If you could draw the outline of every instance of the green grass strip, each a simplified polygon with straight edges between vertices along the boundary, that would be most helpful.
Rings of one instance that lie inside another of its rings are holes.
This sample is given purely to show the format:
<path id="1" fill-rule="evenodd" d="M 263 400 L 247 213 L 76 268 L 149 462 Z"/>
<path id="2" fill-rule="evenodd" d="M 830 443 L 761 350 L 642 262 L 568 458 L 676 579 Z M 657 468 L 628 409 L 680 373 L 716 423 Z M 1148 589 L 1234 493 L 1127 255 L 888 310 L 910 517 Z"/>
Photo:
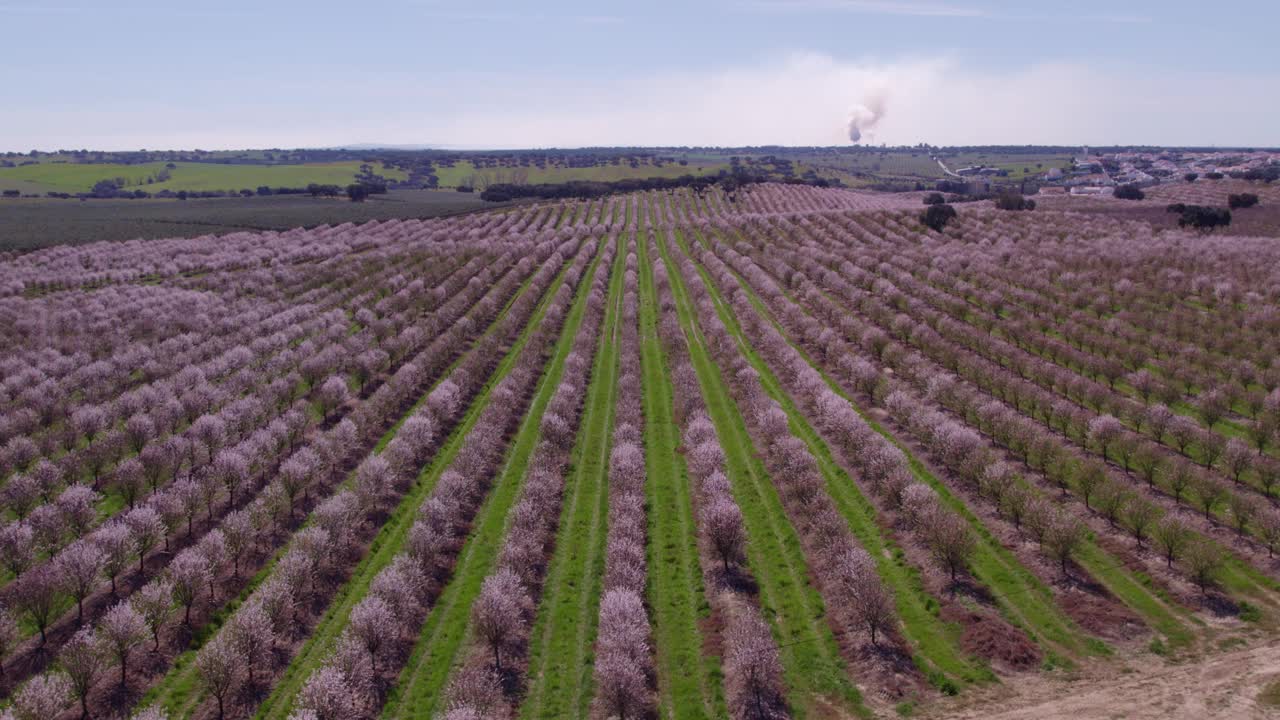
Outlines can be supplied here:
<path id="1" fill-rule="evenodd" d="M 748 563 L 759 584 L 759 599 L 764 615 L 770 622 L 781 653 L 792 713 L 797 717 L 826 716 L 831 702 L 861 716 L 870 715 L 855 684 L 851 681 L 832 632 L 825 619 L 825 602 L 808 580 L 809 573 L 798 536 L 786 516 L 777 491 L 756 454 L 739 409 L 725 389 L 721 370 L 709 356 L 697 327 L 694 312 L 678 270 L 663 241 L 658 244 L 667 266 L 679 317 L 689 343 L 690 355 L 708 410 L 726 454 L 726 469 L 748 533 Z"/>
<path id="2" fill-rule="evenodd" d="M 389 693 L 382 714 L 384 718 L 432 718 L 438 710 L 448 678 L 469 635 L 471 606 L 485 579 L 494 569 L 506 530 L 507 516 L 519 495 L 529 462 L 540 436 L 540 422 L 544 411 L 560 382 L 565 362 L 584 316 L 592 278 L 601 259 L 598 252 L 583 275 L 551 358 L 539 381 L 535 395 L 507 452 L 507 458 L 473 524 L 472 532 L 463 545 L 450 580 L 428 615 L 412 654 Z"/>
<path id="3" fill-rule="evenodd" d="M 673 391 L 667 359 L 658 336 L 658 303 L 647 242 L 640 240 L 638 246 L 642 403 L 645 419 L 646 487 L 648 534 L 648 600 L 652 610 L 660 710 L 663 718 L 697 719 L 727 716 L 719 657 L 703 653 L 702 621 L 710 615 L 698 553 L 696 520 L 693 516 L 690 480 L 683 457 L 676 451 L 682 442 L 673 409 Z"/>
<path id="4" fill-rule="evenodd" d="M 360 562 L 350 578 L 331 601 L 328 609 L 277 683 L 273 691 L 257 710 L 256 718 L 287 718 L 297 693 L 310 675 L 330 653 L 335 642 L 347 624 L 351 610 L 365 595 L 374 577 L 393 560 L 408 536 L 419 507 L 458 452 L 466 435 L 476 423 L 493 389 L 513 369 L 522 349 L 546 310 L 567 267 L 568 262 L 554 281 L 548 285 L 529 323 L 500 363 L 449 437 L 422 472 L 417 481 L 391 514 L 372 542 L 368 553 Z M 532 273 L 486 332 L 491 332 L 513 303 L 527 291 L 532 280 Z M 380 446 L 391 440 L 389 433 Z M 449 377 L 447 371 L 441 374 L 441 379 Z M 425 402 L 428 391 L 419 402 Z M 461 362 L 461 357 L 449 369 Z"/>
<path id="5" fill-rule="evenodd" d="M 738 343 L 740 350 L 756 371 L 767 394 L 779 403 L 787 414 L 792 433 L 805 442 L 826 482 L 828 492 L 859 542 L 876 561 L 879 574 L 893 592 L 897 611 L 906 635 L 914 647 L 913 661 L 935 686 L 947 693 L 955 693 L 958 688 L 952 679 L 965 683 L 987 682 L 997 679 L 990 669 L 965 656 L 959 649 L 961 626 L 940 620 L 940 604 L 924 589 L 919 570 L 908 563 L 904 553 L 895 542 L 881 534 L 877 520 L 877 510 L 860 491 L 847 471 L 836 462 L 830 448 L 810 424 L 779 382 L 769 366 L 755 351 L 705 268 L 694 263 L 715 305 L 718 316 Z"/>
<path id="6" fill-rule="evenodd" d="M 619 367 L 618 331 L 623 287 L 621 279 L 626 255 L 620 247 L 613 273 L 605 318 L 602 323 L 600 345 L 593 366 L 581 423 L 581 429 L 567 479 L 555 549 L 544 583 L 543 594 L 529 642 L 528 689 L 520 714 L 526 718 L 586 717 L 591 697 L 592 655 L 604 569 L 608 511 L 607 486 Z"/>
<path id="7" fill-rule="evenodd" d="M 1172 648 L 1188 647 L 1194 641 L 1194 635 L 1180 617 L 1183 613 L 1173 610 L 1172 601 L 1159 598 L 1152 592 L 1150 580 L 1144 576 L 1135 577 L 1111 555 L 1090 539 L 1076 554 L 1075 559 L 1088 572 L 1122 602 L 1141 617 L 1148 626 L 1165 636 L 1168 645 Z"/>

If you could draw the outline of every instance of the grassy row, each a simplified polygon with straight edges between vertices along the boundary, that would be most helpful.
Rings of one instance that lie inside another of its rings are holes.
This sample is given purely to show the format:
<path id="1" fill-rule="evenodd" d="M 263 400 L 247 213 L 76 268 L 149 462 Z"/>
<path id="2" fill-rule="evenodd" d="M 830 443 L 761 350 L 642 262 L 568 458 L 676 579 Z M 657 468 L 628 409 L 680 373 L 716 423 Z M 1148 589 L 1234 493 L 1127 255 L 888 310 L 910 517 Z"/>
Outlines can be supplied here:
<path id="1" fill-rule="evenodd" d="M 625 267 L 626 251 L 619 247 L 618 260 L 611 283 L 607 312 L 602 324 L 600 346 L 594 362 L 580 426 L 581 430 L 566 483 L 565 496 L 554 553 L 549 566 L 542 598 L 529 642 L 528 689 L 520 714 L 526 718 L 585 717 L 590 700 L 591 664 L 590 648 L 594 639 L 603 578 L 608 510 L 607 484 L 619 367 L 618 331 L 623 289 L 618 268 Z"/>
<path id="2" fill-rule="evenodd" d="M 969 683 L 995 680 L 989 669 L 963 654 L 959 648 L 960 626 L 941 621 L 939 602 L 925 591 L 918 569 L 908 563 L 903 552 L 893 540 L 882 535 L 877 520 L 877 510 L 859 489 L 847 471 L 836 462 L 830 448 L 808 421 L 779 382 L 769 366 L 755 351 L 705 268 L 698 266 L 698 271 L 714 302 L 720 319 L 738 343 L 740 350 L 756 371 L 767 394 L 779 403 L 787 414 L 792 433 L 805 442 L 826 482 L 827 490 L 858 541 L 876 561 L 879 574 L 894 594 L 897 612 L 905 633 L 913 646 L 913 658 L 917 666 L 937 686 L 951 693 L 957 689 L 954 681 Z"/>
<path id="3" fill-rule="evenodd" d="M 759 584 L 759 599 L 765 617 L 769 619 L 781 652 L 790 705 L 795 716 L 823 715 L 826 704 L 833 703 L 859 715 L 868 714 L 858 689 L 850 679 L 832 631 L 826 621 L 824 601 L 808 579 L 809 573 L 797 533 L 789 522 L 776 489 L 756 454 L 738 407 L 726 391 L 720 369 L 710 357 L 698 330 L 692 306 L 668 247 L 662 241 L 658 245 L 669 272 L 678 315 L 688 341 L 691 359 L 710 415 L 726 454 L 726 469 L 749 536 L 748 563 Z"/>
<path id="4" fill-rule="evenodd" d="M 347 582 L 332 599 L 328 608 L 276 684 L 272 692 L 257 709 L 256 717 L 284 719 L 290 714 L 294 697 L 315 668 L 327 657 L 348 621 L 351 610 L 363 598 L 376 575 L 392 561 L 403 545 L 416 518 L 418 508 L 434 487 L 440 475 L 452 462 L 467 435 L 477 422 L 493 389 L 509 374 L 537 324 L 542 318 L 569 263 L 567 263 L 555 280 L 550 283 L 526 327 L 500 362 L 463 417 L 420 475 L 417 481 L 392 512 L 372 542 L 368 553 L 360 561 Z M 494 325 L 504 316 L 511 305 L 529 289 L 532 275 L 496 317 Z M 388 434 L 380 445 L 391 440 Z M 441 377 L 448 377 L 448 370 Z"/>
<path id="5" fill-rule="evenodd" d="M 598 253 L 583 274 L 553 354 L 539 381 L 535 395 L 509 448 L 506 461 L 474 521 L 472 530 L 459 554 L 452 577 L 428 615 L 414 649 L 385 703 L 382 717 L 391 718 L 431 717 L 437 712 L 449 674 L 456 663 L 468 637 L 470 608 L 485 579 L 493 572 L 506 530 L 508 512 L 518 498 L 529 462 L 540 436 L 540 422 L 544 411 L 560 382 L 564 365 L 584 316 L 592 278 L 601 259 Z"/>
<path id="6" fill-rule="evenodd" d="M 698 719 L 725 716 L 725 701 L 719 658 L 704 654 L 700 624 L 710 613 L 699 560 L 695 520 L 693 516 L 690 480 L 682 456 L 678 452 L 681 442 L 673 411 L 673 391 L 667 359 L 658 336 L 658 307 L 648 243 L 639 240 L 638 247 L 642 405 L 645 417 L 644 436 L 648 533 L 648 601 L 652 609 L 661 717 Z"/>

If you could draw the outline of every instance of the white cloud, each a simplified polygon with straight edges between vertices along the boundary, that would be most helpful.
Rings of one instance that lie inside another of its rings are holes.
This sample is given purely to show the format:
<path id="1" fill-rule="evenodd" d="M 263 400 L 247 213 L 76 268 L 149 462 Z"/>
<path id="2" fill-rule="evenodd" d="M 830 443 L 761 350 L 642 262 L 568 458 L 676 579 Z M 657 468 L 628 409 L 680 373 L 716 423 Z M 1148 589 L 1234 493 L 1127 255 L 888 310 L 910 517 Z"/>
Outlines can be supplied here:
<path id="1" fill-rule="evenodd" d="M 886 63 L 842 62 L 827 56 L 801 53 L 770 64 L 656 76 L 592 88 L 534 86 L 536 101 L 507 105 L 503 111 L 462 112 L 450 118 L 426 122 L 425 135 L 450 138 L 452 142 L 490 146 L 569 146 L 626 144 L 752 145 L 759 144 L 823 145 L 844 143 L 849 110 L 874 88 L 888 94 L 886 117 L 877 128 L 877 141 L 892 144 L 1150 143 L 1155 144 L 1275 144 L 1280 141 L 1268 119 L 1280 114 L 1280 99 L 1256 89 L 1276 86 L 1280 78 L 1215 75 L 1170 75 L 1139 67 L 1101 67 L 1078 63 L 1038 64 L 1018 68 L 975 70 L 949 58 L 930 58 Z"/>
<path id="2" fill-rule="evenodd" d="M 322 146 L 356 142 L 435 143 L 482 148 L 625 145 L 846 145 L 849 112 L 873 93 L 887 96 L 884 119 L 875 128 L 875 141 L 890 144 L 1126 144 L 1280 146 L 1274 119 L 1280 115 L 1280 96 L 1261 89 L 1280 86 L 1280 74 L 1187 74 L 1135 66 L 1049 63 L 1006 68 L 975 68 L 953 58 L 935 57 L 883 62 L 847 61 L 813 53 L 798 53 L 755 64 L 675 73 L 654 73 L 580 83 L 534 75 L 391 71 L 374 76 L 332 77 L 291 84 L 289 93 L 245 96 L 238 102 L 176 108 L 135 102 L 45 111 L 15 109 L 3 122 L 6 149 L 89 147 L 108 149 L 147 147 L 221 148 Z"/>

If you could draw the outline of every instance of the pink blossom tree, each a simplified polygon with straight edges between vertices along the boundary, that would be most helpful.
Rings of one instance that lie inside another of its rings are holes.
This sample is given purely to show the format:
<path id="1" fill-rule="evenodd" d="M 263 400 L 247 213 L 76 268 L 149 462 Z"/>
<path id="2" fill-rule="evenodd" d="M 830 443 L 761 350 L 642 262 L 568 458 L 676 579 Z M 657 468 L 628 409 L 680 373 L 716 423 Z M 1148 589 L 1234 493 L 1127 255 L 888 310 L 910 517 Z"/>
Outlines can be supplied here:
<path id="1" fill-rule="evenodd" d="M 129 602 L 142 618 L 154 641 L 153 650 L 158 650 L 160 645 L 160 634 L 171 618 L 174 610 L 174 589 L 171 581 L 166 578 L 159 578 L 147 584 L 130 597 Z"/>
<path id="2" fill-rule="evenodd" d="M 169 571 L 174 599 L 184 607 L 184 624 L 190 625 L 190 615 L 192 607 L 198 599 L 201 591 L 211 582 L 212 574 L 208 560 L 194 548 L 189 548 L 179 553 L 170 564 Z"/>
<path id="3" fill-rule="evenodd" d="M 345 379 L 337 375 L 333 375 L 326 379 L 319 389 L 317 397 L 322 413 L 326 422 L 330 419 L 332 412 L 349 400 L 350 393 Z"/>
<path id="4" fill-rule="evenodd" d="M 230 642 L 243 660 L 247 671 L 247 682 L 250 687 L 254 687 L 255 677 L 255 668 L 269 658 L 271 649 L 276 640 L 272 622 L 266 611 L 259 603 L 251 602 L 235 613 L 228 627 Z"/>
<path id="5" fill-rule="evenodd" d="M 110 579 L 112 595 L 117 595 L 116 578 L 129 567 L 136 549 L 133 533 L 128 524 L 124 522 L 113 522 L 99 529 L 93 536 L 93 541 L 103 553 L 103 573 Z"/>
<path id="6" fill-rule="evenodd" d="M 88 705 L 89 693 L 100 677 L 106 666 L 105 657 L 90 628 L 83 628 L 74 635 L 63 647 L 59 655 L 59 664 L 69 679 L 72 696 L 81 703 L 81 718 L 87 718 L 89 714 Z"/>
<path id="7" fill-rule="evenodd" d="M 502 672 L 502 654 L 516 639 L 523 607 L 527 602 L 526 594 L 518 575 L 505 567 L 487 577 L 473 606 L 472 621 L 476 634 L 490 649 L 493 655 L 495 670 Z"/>
<path id="8" fill-rule="evenodd" d="M 146 640 L 148 631 L 146 619 L 129 602 L 120 602 L 104 615 L 97 628 L 98 641 L 112 656 L 120 669 L 120 683 L 123 687 L 127 681 L 127 670 L 129 653 Z"/>
<path id="9" fill-rule="evenodd" d="M 376 675 L 378 657 L 386 648 L 393 635 L 387 630 L 396 626 L 397 618 L 388 603 L 376 596 L 370 596 L 365 598 L 352 609 L 348 626 L 349 632 L 361 642 L 368 654 L 371 669 Z"/>
<path id="10" fill-rule="evenodd" d="M 746 536 L 742 522 L 742 515 L 738 505 L 726 496 L 718 496 L 706 505 L 701 514 L 701 522 L 715 552 L 721 561 L 726 574 L 731 562 L 736 563 L 742 559 Z"/>
<path id="11" fill-rule="evenodd" d="M 83 623 L 83 600 L 90 593 L 103 572 L 106 557 L 101 549 L 87 541 L 79 541 L 67 547 L 57 556 L 56 565 L 65 591 L 75 599 L 77 604 L 77 624 Z"/>
<path id="12" fill-rule="evenodd" d="M 731 684 L 731 690 L 736 706 L 736 715 L 759 718 L 768 718 L 770 708 L 780 700 L 782 669 L 778 651 L 767 625 L 753 613 L 744 612 L 732 621 L 726 633 L 725 670 Z"/>
<path id="13" fill-rule="evenodd" d="M 165 524 L 154 508 L 143 506 L 130 511 L 124 516 L 124 523 L 130 528 L 135 548 L 139 561 L 139 573 L 145 569 L 145 560 L 150 551 L 160 544 L 166 535 Z"/>
<path id="14" fill-rule="evenodd" d="M 64 672 L 51 672 L 38 675 L 25 684 L 14 696 L 13 709 L 17 720 L 47 720 L 58 717 L 72 700 L 71 679 Z"/>
<path id="15" fill-rule="evenodd" d="M 238 680 L 241 657 L 235 652 L 227 635 L 219 633 L 199 651 L 196 661 L 196 667 L 201 686 L 216 700 L 218 720 L 225 718 L 225 701 Z"/>
<path id="16" fill-rule="evenodd" d="M 18 624 L 11 612 L 6 607 L 0 606 L 0 679 L 4 679 L 3 661 L 16 646 L 21 638 Z"/>

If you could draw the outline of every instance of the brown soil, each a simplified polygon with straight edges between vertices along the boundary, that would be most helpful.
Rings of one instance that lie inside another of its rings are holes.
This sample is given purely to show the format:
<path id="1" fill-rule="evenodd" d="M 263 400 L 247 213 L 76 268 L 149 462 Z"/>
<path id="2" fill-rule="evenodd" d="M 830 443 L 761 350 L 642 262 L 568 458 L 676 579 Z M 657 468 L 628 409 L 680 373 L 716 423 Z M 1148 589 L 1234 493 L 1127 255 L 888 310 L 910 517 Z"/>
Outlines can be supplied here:
<path id="1" fill-rule="evenodd" d="M 1260 694 L 1280 677 L 1280 642 L 1274 642 L 1206 657 L 1195 663 L 1175 664 L 1135 660 L 1130 664 L 1102 664 L 1073 675 L 1036 674 L 936 706 L 924 716 L 960 720 L 1083 720 L 1093 718 L 1124 718 L 1128 720 L 1202 720 L 1206 718 L 1280 718 L 1280 708 L 1260 700 Z"/>
<path id="2" fill-rule="evenodd" d="M 964 628 L 961 638 L 961 645 L 966 652 L 989 660 L 998 670 L 1017 671 L 1032 669 L 1039 665 L 1042 657 L 1040 650 L 1023 634 L 990 613 L 971 610 L 952 603 L 944 607 L 941 615 L 944 620 L 962 624 Z"/>
<path id="3" fill-rule="evenodd" d="M 1109 598 L 1105 599 L 1087 591 L 1074 588 L 1058 594 L 1058 603 L 1061 609 L 1087 632 L 1112 641 L 1123 641 L 1146 637 L 1149 632 L 1140 618 L 1123 606 L 1118 604 Z"/>

